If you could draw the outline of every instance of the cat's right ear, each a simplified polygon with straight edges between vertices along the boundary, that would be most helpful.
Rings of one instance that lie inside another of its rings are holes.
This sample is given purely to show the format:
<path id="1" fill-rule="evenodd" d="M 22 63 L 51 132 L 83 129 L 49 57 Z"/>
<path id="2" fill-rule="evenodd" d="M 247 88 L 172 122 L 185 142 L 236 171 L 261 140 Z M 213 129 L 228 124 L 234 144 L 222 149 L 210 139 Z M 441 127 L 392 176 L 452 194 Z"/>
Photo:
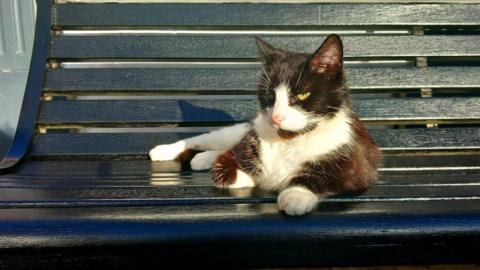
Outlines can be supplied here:
<path id="1" fill-rule="evenodd" d="M 263 62 L 266 63 L 270 62 L 273 57 L 278 54 L 278 50 L 274 47 L 268 43 L 258 36 L 255 37 L 257 47 L 260 54 L 260 57 Z"/>
<path id="2" fill-rule="evenodd" d="M 313 55 L 310 61 L 310 66 L 311 70 L 319 74 L 324 74 L 329 76 L 333 76 L 342 69 L 343 65 L 343 46 L 341 38 L 337 35 L 333 34 L 327 37 L 323 43 L 317 50 Z"/>

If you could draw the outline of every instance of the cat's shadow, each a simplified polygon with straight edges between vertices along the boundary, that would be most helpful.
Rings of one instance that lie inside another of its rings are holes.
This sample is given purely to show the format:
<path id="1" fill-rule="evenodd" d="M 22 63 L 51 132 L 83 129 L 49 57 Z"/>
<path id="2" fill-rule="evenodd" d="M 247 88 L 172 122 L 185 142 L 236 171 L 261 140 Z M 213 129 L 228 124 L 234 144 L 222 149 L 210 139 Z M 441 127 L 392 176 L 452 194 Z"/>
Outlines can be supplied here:
<path id="1" fill-rule="evenodd" d="M 213 123 L 217 122 L 226 123 L 234 121 L 234 117 L 229 114 L 223 110 L 210 108 L 200 107 L 193 104 L 187 101 L 183 100 L 179 100 L 177 103 L 180 110 L 181 116 L 181 120 L 187 122 L 213 122 Z"/>

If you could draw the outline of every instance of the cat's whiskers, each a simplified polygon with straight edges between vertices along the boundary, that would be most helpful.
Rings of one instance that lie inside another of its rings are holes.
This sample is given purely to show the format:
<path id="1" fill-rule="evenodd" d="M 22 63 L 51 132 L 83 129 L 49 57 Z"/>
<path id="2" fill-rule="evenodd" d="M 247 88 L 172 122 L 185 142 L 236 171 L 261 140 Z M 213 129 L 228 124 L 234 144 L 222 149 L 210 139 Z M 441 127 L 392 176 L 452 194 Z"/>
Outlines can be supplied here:
<path id="1" fill-rule="evenodd" d="M 263 81 L 259 81 L 257 84 L 257 85 L 266 86 L 264 87 L 268 87 L 271 85 L 267 82 Z"/>
<path id="2" fill-rule="evenodd" d="M 268 75 L 268 74 L 265 69 L 263 65 L 260 67 L 262 67 L 263 73 L 270 84 L 272 83 L 271 79 Z"/>
<path id="3" fill-rule="evenodd" d="M 297 88 L 301 79 L 302 78 L 306 63 L 307 62 L 305 62 L 299 75 L 297 81 L 295 85 L 295 88 Z"/>

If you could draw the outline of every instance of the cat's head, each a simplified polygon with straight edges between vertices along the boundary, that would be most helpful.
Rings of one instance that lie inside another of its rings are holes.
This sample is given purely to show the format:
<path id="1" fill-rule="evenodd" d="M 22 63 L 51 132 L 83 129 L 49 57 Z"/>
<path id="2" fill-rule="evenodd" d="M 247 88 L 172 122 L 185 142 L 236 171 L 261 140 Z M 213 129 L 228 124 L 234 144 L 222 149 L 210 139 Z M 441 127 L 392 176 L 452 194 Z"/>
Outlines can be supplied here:
<path id="1" fill-rule="evenodd" d="M 264 72 L 258 87 L 258 95 L 261 109 L 272 127 L 278 130 L 278 135 L 287 138 L 308 132 L 318 126 L 318 124 L 333 117 L 340 109 L 349 106 L 349 96 L 348 89 L 345 85 L 343 69 L 343 46 L 339 35 L 329 35 L 321 46 L 312 54 L 295 53 L 280 49 L 274 47 L 257 36 L 256 40 Z"/>

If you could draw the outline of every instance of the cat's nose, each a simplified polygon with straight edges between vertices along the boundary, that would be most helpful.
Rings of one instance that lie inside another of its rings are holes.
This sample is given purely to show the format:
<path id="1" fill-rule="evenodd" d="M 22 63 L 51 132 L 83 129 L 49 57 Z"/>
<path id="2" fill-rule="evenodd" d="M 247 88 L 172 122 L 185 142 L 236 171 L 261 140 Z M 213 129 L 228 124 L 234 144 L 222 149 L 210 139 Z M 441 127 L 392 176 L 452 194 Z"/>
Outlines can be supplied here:
<path id="1" fill-rule="evenodd" d="M 272 116 L 272 122 L 277 125 L 280 125 L 282 121 L 283 119 L 284 121 L 284 117 L 280 115 L 276 114 L 275 114 L 273 115 Z"/>

